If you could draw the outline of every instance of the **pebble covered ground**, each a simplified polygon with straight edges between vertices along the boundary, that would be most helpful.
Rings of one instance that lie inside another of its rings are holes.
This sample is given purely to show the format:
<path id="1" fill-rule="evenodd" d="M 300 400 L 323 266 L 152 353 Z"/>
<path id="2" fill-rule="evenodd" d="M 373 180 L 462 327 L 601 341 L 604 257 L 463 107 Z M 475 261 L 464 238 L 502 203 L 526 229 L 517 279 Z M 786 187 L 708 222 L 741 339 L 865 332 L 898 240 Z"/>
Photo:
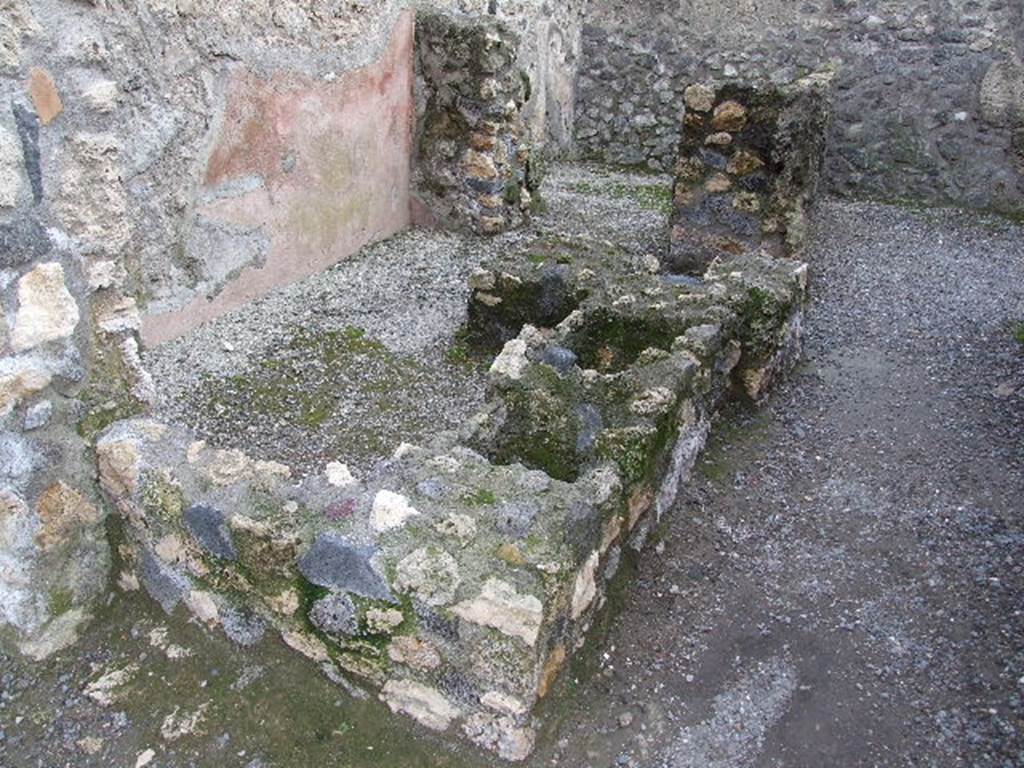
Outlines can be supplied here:
<path id="1" fill-rule="evenodd" d="M 468 273 L 485 255 L 489 242 L 437 232 L 410 231 L 365 249 L 351 260 L 285 288 L 203 326 L 188 335 L 147 352 L 143 359 L 158 388 L 157 419 L 189 426 L 213 445 L 240 449 L 257 458 L 280 461 L 302 475 L 337 459 L 363 471 L 404 442 L 416 442 L 431 432 L 454 428 L 483 400 L 482 372 L 462 354 L 455 337 L 465 317 Z"/>
<path id="2" fill-rule="evenodd" d="M 548 728 L 529 766 L 719 768 L 739 766 L 1015 766 L 1024 763 L 1024 520 L 1024 348 L 1013 336 L 1024 315 L 1024 227 L 976 215 L 829 200 L 815 214 L 806 361 L 762 409 L 736 408 L 722 418 L 684 496 L 619 593 L 598 634 L 547 707 Z M 0 766 L 302 766 L 475 767 L 492 764 L 475 752 L 451 748 L 385 713 L 376 701 L 355 701 L 268 635 L 247 650 L 160 612 L 145 596 L 117 592 L 81 644 L 42 666 L 0 656 Z M 641 222 L 652 212 L 636 199 L 610 193 Z M 369 319 L 342 321 L 383 339 Z M 557 194 L 583 197 L 578 179 Z"/>
<path id="3" fill-rule="evenodd" d="M 732 768 L 741 766 L 1024 766 L 1024 376 L 1024 344 L 1015 338 L 1024 312 L 1024 226 L 949 210 L 915 211 L 867 203 L 828 202 L 818 209 L 809 259 L 813 278 L 804 363 L 760 411 L 735 408 L 719 422 L 695 476 L 651 555 L 643 558 L 619 616 L 611 623 L 596 673 L 572 686 L 576 706 L 567 708 L 538 765 Z"/>

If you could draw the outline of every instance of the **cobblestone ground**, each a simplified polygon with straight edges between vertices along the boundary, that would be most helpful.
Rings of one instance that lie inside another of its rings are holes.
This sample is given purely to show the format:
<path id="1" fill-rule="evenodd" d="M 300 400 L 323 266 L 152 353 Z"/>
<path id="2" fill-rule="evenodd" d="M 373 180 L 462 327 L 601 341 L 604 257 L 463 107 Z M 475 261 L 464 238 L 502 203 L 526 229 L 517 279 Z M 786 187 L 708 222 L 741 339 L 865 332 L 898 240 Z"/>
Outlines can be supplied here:
<path id="1" fill-rule="evenodd" d="M 832 201 L 818 210 L 811 259 L 814 277 L 805 363 L 760 411 L 734 410 L 722 419 L 694 480 L 618 599 L 619 606 L 547 710 L 549 725 L 532 766 L 709 768 L 741 766 L 1013 766 L 1024 764 L 1021 697 L 1024 685 L 1024 347 L 1014 339 L 1015 324 L 1024 319 L 1024 227 L 949 211 L 923 211 Z M 480 766 L 489 764 L 475 752 L 452 751 L 391 717 L 374 701 L 355 701 L 269 637 L 247 650 L 166 617 L 147 600 L 134 594 L 109 606 L 80 645 L 47 665 L 29 667 L 0 655 L 0 765 L 6 766 L 240 766 Z"/>

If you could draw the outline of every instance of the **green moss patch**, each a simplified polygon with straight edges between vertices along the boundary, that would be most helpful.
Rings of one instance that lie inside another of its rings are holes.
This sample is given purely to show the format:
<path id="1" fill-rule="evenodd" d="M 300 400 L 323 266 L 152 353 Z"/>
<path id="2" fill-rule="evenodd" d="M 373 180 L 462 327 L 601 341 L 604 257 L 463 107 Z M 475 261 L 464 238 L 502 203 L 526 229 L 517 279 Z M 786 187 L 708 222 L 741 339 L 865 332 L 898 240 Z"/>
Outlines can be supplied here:
<path id="1" fill-rule="evenodd" d="M 1012 335 L 1015 340 L 1023 345 L 1024 345 L 1024 321 L 1016 323 L 1012 331 Z"/>
<path id="2" fill-rule="evenodd" d="M 468 390 L 479 373 L 479 363 L 463 340 L 458 339 L 436 364 L 392 352 L 357 326 L 330 330 L 294 329 L 286 341 L 228 378 L 206 374 L 188 397 L 189 420 L 198 426 L 201 436 L 223 447 L 238 447 L 254 456 L 282 461 L 295 469 L 340 458 L 357 468 L 364 468 L 390 453 L 402 442 L 416 442 L 460 422 L 458 409 L 439 414 L 428 404 Z"/>
<path id="3" fill-rule="evenodd" d="M 671 185 L 650 183 L 630 184 L 619 182 L 610 182 L 598 184 L 587 182 L 580 182 L 573 187 L 573 191 L 585 195 L 599 197 L 606 197 L 621 200 L 630 200 L 643 209 L 652 211 L 669 216 L 672 212 L 672 194 Z"/>
<path id="4" fill-rule="evenodd" d="M 669 350 L 677 333 L 665 323 L 648 322 L 640 318 L 623 317 L 609 311 L 598 311 L 590 314 L 584 327 L 573 334 L 570 340 L 572 349 L 578 355 L 581 367 L 594 369 L 604 372 L 615 372 L 623 370 L 635 362 L 642 352 L 650 348 Z"/>
<path id="5" fill-rule="evenodd" d="M 145 409 L 145 405 L 136 398 L 132 392 L 133 375 L 128 369 L 117 346 L 95 333 L 92 340 L 91 372 L 86 386 L 78 396 L 83 404 L 82 414 L 76 426 L 78 433 L 89 442 L 114 422 L 140 415 Z"/>
<path id="6" fill-rule="evenodd" d="M 772 351 L 779 329 L 783 326 L 789 307 L 778 300 L 770 291 L 751 286 L 738 310 L 742 323 L 742 339 L 745 352 L 755 359 L 765 356 Z"/>

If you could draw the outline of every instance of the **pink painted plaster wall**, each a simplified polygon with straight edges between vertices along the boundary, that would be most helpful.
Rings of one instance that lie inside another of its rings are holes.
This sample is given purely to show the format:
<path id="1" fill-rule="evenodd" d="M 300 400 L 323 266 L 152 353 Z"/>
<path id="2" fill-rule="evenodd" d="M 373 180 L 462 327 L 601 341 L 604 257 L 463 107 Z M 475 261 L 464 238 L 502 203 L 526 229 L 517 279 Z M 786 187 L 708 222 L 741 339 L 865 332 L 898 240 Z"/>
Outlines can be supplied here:
<path id="1" fill-rule="evenodd" d="M 331 83 L 289 71 L 265 79 L 242 66 L 231 73 L 225 110 L 205 170 L 199 197 L 205 201 L 195 213 L 230 228 L 259 231 L 270 243 L 263 265 L 246 265 L 213 295 L 193 295 L 181 309 L 144 317 L 142 335 L 146 346 L 158 345 L 281 286 L 309 276 L 355 253 L 363 246 L 407 228 L 410 223 L 410 167 L 413 109 L 413 13 L 401 14 L 381 59 L 362 69 L 341 73 Z"/>

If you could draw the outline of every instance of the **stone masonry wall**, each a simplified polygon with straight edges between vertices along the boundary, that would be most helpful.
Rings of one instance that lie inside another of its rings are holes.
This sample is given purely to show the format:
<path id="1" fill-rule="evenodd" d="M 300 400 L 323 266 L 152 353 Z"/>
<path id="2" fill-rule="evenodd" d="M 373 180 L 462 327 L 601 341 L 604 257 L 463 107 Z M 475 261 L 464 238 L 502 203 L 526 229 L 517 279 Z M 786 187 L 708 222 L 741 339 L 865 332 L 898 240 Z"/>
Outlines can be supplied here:
<path id="1" fill-rule="evenodd" d="M 578 36 L 578 1 L 551 13 L 538 0 L 498 3 L 477 0 L 314 2 L 227 0 L 139 0 L 129 3 L 62 0 L 0 0 L 0 640 L 39 658 L 72 641 L 106 583 L 109 555 L 103 524 L 106 512 L 94 489 L 93 439 L 108 423 L 147 411 L 153 387 L 140 362 L 140 331 L 156 342 L 203 318 L 220 297 L 230 298 L 219 310 L 326 265 L 366 242 L 405 225 L 411 114 L 411 12 L 421 7 L 480 14 L 492 10 L 524 38 L 519 62 L 538 80 L 525 110 L 532 137 L 543 144 L 549 123 L 562 126 L 552 140 L 565 141 Z M 351 156 L 366 155 L 368 125 L 389 127 L 390 143 L 380 148 L 376 187 Z"/>
<path id="2" fill-rule="evenodd" d="M 576 138 L 580 154 L 612 162 L 670 168 L 680 135 L 682 94 L 687 84 L 709 80 L 753 80 L 766 77 L 778 83 L 790 81 L 828 64 L 838 69 L 836 108 L 825 177 L 833 193 L 958 204 L 1019 214 L 1024 212 L 1024 10 L 1021 2 L 960 0 L 830 0 L 826 2 L 793 3 L 782 0 L 693 0 L 683 3 L 666 0 L 591 0 L 587 13 L 577 105 Z"/>
<path id="3" fill-rule="evenodd" d="M 418 197 L 436 220 L 447 225 L 487 234 L 497 233 L 525 222 L 536 182 L 530 175 L 530 146 L 522 114 L 529 92 L 529 78 L 518 64 L 519 39 L 507 26 L 490 17 L 454 17 L 450 15 L 421 13 L 416 21 L 418 91 L 416 176 Z"/>
<path id="4" fill-rule="evenodd" d="M 490 367 L 484 405 L 455 431 L 433 435 L 420 446 L 404 444 L 360 478 L 336 461 L 300 480 L 288 466 L 208 444 L 183 427 L 142 418 L 118 421 L 96 443 L 102 491 L 125 521 L 123 588 L 142 588 L 169 613 L 184 613 L 246 646 L 271 631 L 342 687 L 366 689 L 426 728 L 469 741 L 514 762 L 530 755 L 540 723 L 537 704 L 552 694 L 604 605 L 627 548 L 640 551 L 691 472 L 718 406 L 734 392 L 758 401 L 799 356 L 807 265 L 749 254 L 721 261 L 691 285 L 665 280 L 657 266 L 608 241 L 537 234 L 503 250 L 472 275 L 468 336 L 485 351 L 501 350 Z"/>
<path id="5" fill-rule="evenodd" d="M 661 259 L 667 271 L 701 275 L 715 259 L 755 250 L 771 256 L 798 256 L 803 246 L 807 230 L 806 213 L 817 193 L 830 111 L 831 74 L 823 72 L 779 88 L 766 83 L 746 85 L 728 84 L 716 90 L 704 84 L 691 84 L 684 93 L 685 108 L 683 136 L 677 159 L 668 250 Z"/>

